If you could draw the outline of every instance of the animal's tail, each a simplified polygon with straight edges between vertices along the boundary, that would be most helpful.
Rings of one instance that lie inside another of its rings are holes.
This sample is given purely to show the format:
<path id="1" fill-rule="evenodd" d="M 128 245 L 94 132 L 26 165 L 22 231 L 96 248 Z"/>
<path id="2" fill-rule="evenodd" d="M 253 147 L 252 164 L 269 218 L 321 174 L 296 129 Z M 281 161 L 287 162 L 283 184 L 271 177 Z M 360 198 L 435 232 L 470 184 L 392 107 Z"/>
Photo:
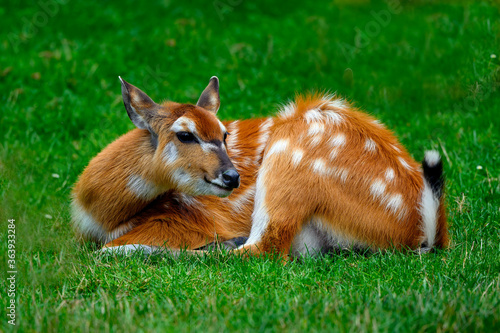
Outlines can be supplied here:
<path id="1" fill-rule="evenodd" d="M 422 218 L 422 227 L 424 235 L 421 245 L 421 250 L 425 252 L 430 250 L 434 247 L 445 247 L 448 243 L 448 238 L 446 216 L 442 198 L 444 185 L 443 166 L 439 153 L 436 151 L 427 151 L 422 163 L 424 180 L 424 189 L 422 195 L 420 206 L 420 210 Z"/>

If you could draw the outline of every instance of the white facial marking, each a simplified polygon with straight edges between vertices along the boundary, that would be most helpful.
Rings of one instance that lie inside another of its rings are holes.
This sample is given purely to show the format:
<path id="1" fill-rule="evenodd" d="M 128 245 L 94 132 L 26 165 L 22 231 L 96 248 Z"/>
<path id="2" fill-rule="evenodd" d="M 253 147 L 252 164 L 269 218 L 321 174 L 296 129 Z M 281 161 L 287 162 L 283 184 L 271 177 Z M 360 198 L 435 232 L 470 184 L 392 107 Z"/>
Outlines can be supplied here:
<path id="1" fill-rule="evenodd" d="M 136 174 L 131 174 L 129 178 L 127 185 L 128 189 L 137 197 L 146 201 L 152 200 L 162 192 L 158 186 Z"/>
<path id="2" fill-rule="evenodd" d="M 172 131 L 178 133 L 176 132 L 187 131 L 195 134 L 197 133 L 196 128 L 196 126 L 195 122 L 191 119 L 186 117 L 180 117 L 172 124 L 171 129 Z"/>
<path id="3" fill-rule="evenodd" d="M 382 196 L 384 193 L 386 188 L 386 184 L 380 179 L 376 179 L 372 184 L 370 187 L 370 190 L 373 196 L 377 198 L 382 197 Z"/>
<path id="4" fill-rule="evenodd" d="M 183 169 L 182 168 L 178 168 L 171 174 L 172 182 L 178 186 L 187 186 L 191 185 L 192 181 L 192 179 L 188 173 Z"/>
<path id="5" fill-rule="evenodd" d="M 409 170 L 412 170 L 411 166 L 401 157 L 398 157 L 399 160 L 402 166 Z"/>
<path id="6" fill-rule="evenodd" d="M 395 176 L 395 173 L 393 169 L 392 168 L 388 168 L 385 173 L 385 177 L 387 181 L 391 181 L 394 180 Z"/>
<path id="7" fill-rule="evenodd" d="M 322 159 L 315 159 L 312 164 L 312 168 L 314 172 L 318 174 L 323 175 L 327 174 L 328 169 L 325 164 L 325 161 Z"/>
<path id="8" fill-rule="evenodd" d="M 329 141 L 330 145 L 333 147 L 339 147 L 344 146 L 346 142 L 346 138 L 344 134 L 340 133 L 335 136 L 332 137 Z"/>
<path id="9" fill-rule="evenodd" d="M 325 128 L 324 124 L 315 122 L 317 123 L 312 123 L 308 129 L 308 135 L 311 136 L 321 135 L 324 132 Z"/>
<path id="10" fill-rule="evenodd" d="M 287 139 L 283 139 L 276 141 L 271 147 L 267 153 L 266 155 L 269 156 L 273 154 L 277 154 L 283 152 L 288 148 L 289 140 Z"/>
<path id="11" fill-rule="evenodd" d="M 219 150 L 218 149 L 223 147 L 223 143 L 220 148 L 216 145 L 212 143 L 206 142 L 200 139 L 198 139 L 200 146 L 205 153 L 208 153 L 215 150 Z"/>
<path id="12" fill-rule="evenodd" d="M 172 164 L 177 160 L 178 156 L 178 151 L 174 143 L 172 142 L 168 142 L 165 146 L 163 150 L 162 157 L 164 162 L 168 165 Z"/>
<path id="13" fill-rule="evenodd" d="M 365 142 L 364 149 L 369 152 L 375 152 L 377 147 L 376 144 L 372 139 L 368 138 Z"/>
<path id="14" fill-rule="evenodd" d="M 298 166 L 302 159 L 304 155 L 304 151 L 300 149 L 294 149 L 292 153 L 292 162 L 294 166 Z"/>

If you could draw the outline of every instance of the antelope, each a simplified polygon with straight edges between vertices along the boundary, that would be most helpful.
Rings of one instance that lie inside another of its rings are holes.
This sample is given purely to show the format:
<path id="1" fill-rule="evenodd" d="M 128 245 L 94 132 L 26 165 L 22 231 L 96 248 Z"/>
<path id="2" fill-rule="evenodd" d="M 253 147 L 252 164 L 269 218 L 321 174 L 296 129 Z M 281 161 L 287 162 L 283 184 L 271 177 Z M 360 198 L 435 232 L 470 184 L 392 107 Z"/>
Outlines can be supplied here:
<path id="1" fill-rule="evenodd" d="M 318 94 L 300 95 L 280 109 L 274 117 L 220 122 L 216 116 L 220 103 L 218 78 L 213 76 L 195 105 L 169 102 L 158 104 L 139 89 L 120 78 L 123 100 L 128 116 L 137 128 L 118 138 L 91 160 L 75 185 L 72 194 L 72 218 L 79 237 L 104 245 L 103 250 L 126 249 L 140 247 L 196 250 L 216 240 L 223 241 L 239 237 L 249 238 L 234 251 L 246 254 L 278 253 L 285 258 L 320 253 L 328 249 L 354 246 L 372 250 L 394 248 L 427 251 L 433 248 L 445 248 L 449 243 L 443 193 L 444 184 L 441 159 L 437 151 L 427 151 L 421 166 L 414 161 L 392 133 L 376 119 L 360 111 L 345 100 L 334 95 Z"/>

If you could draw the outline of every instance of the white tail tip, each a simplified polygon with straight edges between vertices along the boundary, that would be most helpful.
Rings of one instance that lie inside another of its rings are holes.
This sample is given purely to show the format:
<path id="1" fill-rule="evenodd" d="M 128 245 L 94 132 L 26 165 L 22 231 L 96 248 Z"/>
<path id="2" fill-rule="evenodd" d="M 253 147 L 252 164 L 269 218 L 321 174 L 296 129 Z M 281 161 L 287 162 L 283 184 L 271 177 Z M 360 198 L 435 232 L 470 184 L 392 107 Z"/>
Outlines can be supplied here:
<path id="1" fill-rule="evenodd" d="M 440 163 L 441 158 L 439 152 L 438 152 L 434 150 L 430 150 L 425 152 L 425 156 L 424 158 L 426 163 L 429 167 L 433 167 Z"/>

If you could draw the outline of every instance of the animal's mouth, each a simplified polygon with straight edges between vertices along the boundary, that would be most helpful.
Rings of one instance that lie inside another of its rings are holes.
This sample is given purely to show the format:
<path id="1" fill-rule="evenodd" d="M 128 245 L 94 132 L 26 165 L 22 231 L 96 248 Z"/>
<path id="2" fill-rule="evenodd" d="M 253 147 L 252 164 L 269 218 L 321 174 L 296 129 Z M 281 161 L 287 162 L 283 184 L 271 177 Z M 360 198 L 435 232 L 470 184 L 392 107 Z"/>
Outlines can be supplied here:
<path id="1" fill-rule="evenodd" d="M 224 191 L 232 191 L 233 189 L 233 188 L 225 186 L 221 184 L 216 183 L 207 179 L 206 175 L 204 178 L 204 181 L 213 186 Z"/>

